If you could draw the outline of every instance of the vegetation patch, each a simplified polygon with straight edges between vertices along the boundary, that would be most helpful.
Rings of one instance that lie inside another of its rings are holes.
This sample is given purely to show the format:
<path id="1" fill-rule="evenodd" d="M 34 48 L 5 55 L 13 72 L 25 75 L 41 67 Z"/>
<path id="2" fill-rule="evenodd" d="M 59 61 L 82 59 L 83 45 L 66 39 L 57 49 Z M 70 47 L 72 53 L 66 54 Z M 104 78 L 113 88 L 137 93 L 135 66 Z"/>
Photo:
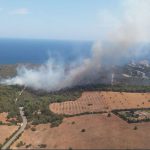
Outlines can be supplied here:
<path id="1" fill-rule="evenodd" d="M 75 120 L 74 122 L 73 120 L 71 124 L 74 125 L 75 124 Z"/>
<path id="2" fill-rule="evenodd" d="M 85 132 L 87 130 L 83 129 L 82 128 L 81 132 Z"/>
<path id="3" fill-rule="evenodd" d="M 30 148 L 32 145 L 33 144 L 30 144 L 26 145 L 26 148 Z"/>
<path id="4" fill-rule="evenodd" d="M 100 111 L 98 112 L 86 112 L 78 114 L 69 115 L 65 114 L 62 116 L 67 117 L 72 117 L 84 115 L 95 114 L 100 114 L 107 113 L 107 111 Z"/>
<path id="5" fill-rule="evenodd" d="M 137 85 L 133 85 L 119 84 L 113 85 L 113 86 L 109 84 L 89 84 L 87 85 L 77 86 L 72 88 L 73 90 L 82 91 L 82 92 L 87 91 L 107 91 L 122 92 L 132 92 L 136 93 L 137 91 L 137 93 L 150 92 L 150 86 Z"/>
<path id="6" fill-rule="evenodd" d="M 59 102 L 69 101 L 74 100 L 80 97 L 81 96 L 81 92 L 79 91 L 73 91 L 75 90 L 53 92 L 50 93 L 42 91 L 34 91 L 30 89 L 25 90 L 20 97 L 19 97 L 17 102 L 15 102 L 16 97 L 18 97 L 19 93 L 23 88 L 24 87 L 12 86 L 5 86 L 1 85 L 0 88 L 0 113 L 7 112 L 8 112 L 7 120 L 8 119 L 9 119 L 11 120 L 9 124 L 10 125 L 17 124 L 17 123 L 22 121 L 20 116 L 19 107 L 24 107 L 24 111 L 26 118 L 27 116 L 28 121 L 35 125 L 46 123 L 51 123 L 52 128 L 53 127 L 57 126 L 62 122 L 63 118 L 63 116 L 62 115 L 58 115 L 54 113 L 49 110 L 49 105 L 50 103 Z M 16 120 L 11 119 L 12 118 L 16 118 Z M 3 124 L 1 121 L 0 124 Z"/>
<path id="7" fill-rule="evenodd" d="M 38 147 L 41 148 L 46 148 L 48 146 L 45 144 L 39 144 Z"/>
<path id="8" fill-rule="evenodd" d="M 8 112 L 7 120 L 8 119 L 12 120 L 9 118 L 16 118 L 16 122 L 15 120 L 9 121 L 13 124 L 16 124 L 17 122 L 21 122 L 20 114 L 19 109 L 15 103 L 15 98 L 16 98 L 18 94 L 19 88 L 18 88 L 15 86 L 2 86 L 1 84 L 0 89 L 0 113 L 7 112 Z"/>
<path id="9" fill-rule="evenodd" d="M 134 130 L 137 130 L 138 129 L 136 125 L 134 128 Z"/>
<path id="10" fill-rule="evenodd" d="M 36 128 L 34 127 L 31 128 L 32 131 L 36 131 Z"/>
<path id="11" fill-rule="evenodd" d="M 25 145 L 26 144 L 22 141 L 18 142 L 20 143 L 17 143 L 16 147 L 21 147 Z"/>
<path id="12" fill-rule="evenodd" d="M 136 123 L 145 122 L 149 122 L 150 120 L 150 108 L 141 108 L 137 109 L 131 109 L 117 110 L 113 110 L 112 112 L 121 118 L 129 123 Z"/>
<path id="13" fill-rule="evenodd" d="M 48 93 L 39 91 L 33 91 L 30 89 L 28 89 L 24 91 L 20 97 L 17 102 L 18 107 L 24 107 L 24 111 L 25 115 L 27 118 L 28 122 L 30 122 L 34 125 L 36 125 L 46 123 L 51 123 L 51 127 L 55 127 L 60 126 L 58 125 L 62 123 L 64 117 L 63 115 L 59 115 L 54 113 L 49 110 L 49 104 L 51 103 L 58 102 L 62 102 L 67 101 L 74 100 L 80 97 L 81 96 L 81 92 L 73 91 L 74 90 L 70 91 L 63 92 L 65 91 L 54 92 Z"/>
<path id="14" fill-rule="evenodd" d="M 72 150 L 74 148 L 70 147 L 69 146 L 68 150 Z"/>
<path id="15" fill-rule="evenodd" d="M 111 113 L 109 113 L 108 112 L 107 117 L 111 117 Z"/>

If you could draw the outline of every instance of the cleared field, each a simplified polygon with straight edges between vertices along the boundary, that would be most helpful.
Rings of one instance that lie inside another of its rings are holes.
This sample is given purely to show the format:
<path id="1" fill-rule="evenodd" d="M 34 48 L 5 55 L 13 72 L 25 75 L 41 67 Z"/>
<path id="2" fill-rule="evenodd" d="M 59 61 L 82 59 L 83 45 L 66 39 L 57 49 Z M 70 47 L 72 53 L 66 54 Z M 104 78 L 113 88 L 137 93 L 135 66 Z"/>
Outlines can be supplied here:
<path id="1" fill-rule="evenodd" d="M 4 125 L 0 125 L 0 144 L 3 144 L 5 142 L 6 138 L 9 138 L 18 128 L 18 126 L 12 125 L 13 126 Z M 3 123 L 9 123 L 9 121 L 7 121 L 7 117 L 8 113 L 4 112 L 5 113 L 0 113 L 0 121 Z"/>
<path id="2" fill-rule="evenodd" d="M 5 125 L 0 125 L 0 144 L 3 144 L 5 142 L 6 138 L 9 138 L 18 128 L 18 126 L 13 126 L 15 125 L 11 126 Z"/>
<path id="3" fill-rule="evenodd" d="M 69 101 L 60 103 L 56 103 L 50 104 L 50 110 L 54 112 L 55 113 L 62 114 L 66 114 L 71 115 L 78 114 L 86 112 L 95 112 L 110 111 L 116 109 L 121 109 L 140 108 L 149 108 L 150 106 L 150 93 L 135 93 L 117 92 L 84 92 L 80 98 L 74 101 Z"/>
<path id="4" fill-rule="evenodd" d="M 122 149 L 145 149 L 150 147 L 150 141 L 149 143 L 150 135 L 150 123 L 129 124 L 113 114 L 109 117 L 105 114 L 90 114 L 92 115 L 77 116 L 75 117 L 65 118 L 63 122 L 59 127 L 51 128 L 49 124 L 35 126 L 36 131 L 32 131 L 31 128 L 27 129 L 17 141 L 13 144 L 11 148 L 15 149 L 17 144 L 21 141 L 26 145 L 19 147 L 21 149 L 26 148 L 27 145 L 30 145 L 30 148 L 40 149 L 38 145 L 45 144 L 47 149 L 70 149 L 68 148 L 77 149 Z M 135 126 L 137 126 L 137 130 L 133 130 Z"/>

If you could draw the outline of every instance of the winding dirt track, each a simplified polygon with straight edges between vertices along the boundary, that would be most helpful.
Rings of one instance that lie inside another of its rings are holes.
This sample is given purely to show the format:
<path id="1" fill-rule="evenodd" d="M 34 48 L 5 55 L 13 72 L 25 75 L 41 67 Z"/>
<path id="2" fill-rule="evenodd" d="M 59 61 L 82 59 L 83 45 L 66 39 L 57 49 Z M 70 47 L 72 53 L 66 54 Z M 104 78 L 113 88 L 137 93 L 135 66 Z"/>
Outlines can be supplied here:
<path id="1" fill-rule="evenodd" d="M 114 109 L 119 109 L 142 108 L 149 108 L 150 106 L 150 93 L 134 93 L 116 92 L 84 92 L 80 98 L 74 101 L 71 101 L 59 103 L 54 103 L 49 105 L 50 110 L 54 112 L 55 113 L 62 114 L 66 114 L 71 115 L 78 114 L 86 112 L 95 112 L 110 111 Z"/>

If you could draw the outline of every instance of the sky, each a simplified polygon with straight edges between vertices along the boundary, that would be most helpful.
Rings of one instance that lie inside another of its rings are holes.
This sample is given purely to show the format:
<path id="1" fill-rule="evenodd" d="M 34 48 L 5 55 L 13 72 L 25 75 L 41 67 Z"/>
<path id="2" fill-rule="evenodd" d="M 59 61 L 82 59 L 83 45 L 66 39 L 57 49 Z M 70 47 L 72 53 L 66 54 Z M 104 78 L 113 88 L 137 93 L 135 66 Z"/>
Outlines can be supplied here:
<path id="1" fill-rule="evenodd" d="M 104 17 L 107 13 L 107 11 L 112 12 L 107 16 L 108 18 L 111 13 L 115 16 L 119 17 L 120 12 L 121 8 L 120 0 L 0 0 L 0 38 L 31 38 L 46 39 L 79 40 L 96 40 L 102 37 L 103 33 L 104 32 L 113 26 L 113 22 L 107 22 Z M 104 24 L 101 22 L 105 22 L 105 26 Z"/>

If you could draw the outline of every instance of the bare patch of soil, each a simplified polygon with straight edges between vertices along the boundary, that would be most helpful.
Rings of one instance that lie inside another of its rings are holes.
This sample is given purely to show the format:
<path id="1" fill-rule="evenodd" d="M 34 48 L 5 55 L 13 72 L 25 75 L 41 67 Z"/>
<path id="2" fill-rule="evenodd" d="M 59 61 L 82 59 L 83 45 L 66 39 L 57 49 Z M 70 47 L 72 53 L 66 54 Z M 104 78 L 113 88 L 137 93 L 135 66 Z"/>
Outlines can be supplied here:
<path id="1" fill-rule="evenodd" d="M 32 144 L 31 148 L 40 148 L 37 146 L 42 144 L 46 145 L 46 148 L 53 149 L 57 148 L 58 149 L 70 149 L 68 148 L 77 149 L 143 149 L 150 148 L 150 141 L 149 143 L 150 135 L 150 123 L 129 124 L 113 114 L 109 117 L 105 114 L 97 114 L 93 115 L 89 115 L 79 116 L 69 118 L 65 118 L 63 122 L 59 127 L 51 128 L 49 124 L 41 125 L 36 126 L 36 131 L 32 131 L 31 128 L 27 129 L 17 141 L 13 144 L 11 148 L 16 148 L 17 143 L 21 141 L 27 144 L 19 148 L 24 148 L 28 145 Z"/>
<path id="2" fill-rule="evenodd" d="M 18 128 L 18 126 L 13 126 L 15 125 L 11 126 L 5 125 L 0 125 L 0 144 L 3 144 L 5 142 L 6 138 L 9 138 Z"/>

